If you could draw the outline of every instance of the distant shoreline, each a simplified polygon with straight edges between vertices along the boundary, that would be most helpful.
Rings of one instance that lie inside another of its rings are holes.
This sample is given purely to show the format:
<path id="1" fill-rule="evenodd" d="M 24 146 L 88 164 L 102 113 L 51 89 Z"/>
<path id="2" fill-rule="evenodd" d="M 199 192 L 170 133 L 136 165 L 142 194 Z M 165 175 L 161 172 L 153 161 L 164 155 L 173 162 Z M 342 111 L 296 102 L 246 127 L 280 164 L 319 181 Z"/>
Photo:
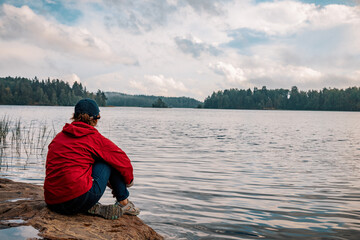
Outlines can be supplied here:
<path id="1" fill-rule="evenodd" d="M 265 85 L 261 89 L 256 87 L 252 90 L 250 89 L 237 89 L 237 88 L 215 91 L 202 102 L 190 97 L 169 97 L 149 95 L 133 95 L 117 92 L 104 92 L 99 89 L 96 93 L 90 92 L 80 83 L 74 82 L 72 86 L 68 83 L 58 79 L 54 79 L 40 80 L 36 78 L 32 79 L 17 77 L 0 78 L 0 105 L 22 105 L 45 106 L 73 106 L 81 99 L 86 98 L 90 98 L 96 101 L 99 106 L 142 107 L 171 108 L 196 108 L 219 109 L 260 110 L 290 110 L 321 111 L 344 111 L 349 112 L 360 111 L 360 87 L 350 87 L 346 89 L 324 88 L 319 91 L 315 90 L 303 91 L 294 86 L 290 89 L 267 89 Z"/>
<path id="2" fill-rule="evenodd" d="M 226 108 L 228 109 L 222 108 L 201 108 L 193 107 L 195 108 L 183 107 L 177 107 L 161 108 L 151 107 L 131 106 L 119 106 L 108 105 L 104 106 L 100 106 L 100 108 L 135 108 L 156 109 L 191 109 L 210 110 L 214 110 L 235 111 L 283 111 L 310 112 L 354 112 L 352 113 L 360 112 L 359 110 L 312 110 L 292 109 L 232 109 Z M 67 107 L 72 108 L 75 106 L 54 105 L 34 105 L 6 104 L 0 104 L 0 106 L 17 106 L 22 107 L 20 106 L 41 107 Z"/>

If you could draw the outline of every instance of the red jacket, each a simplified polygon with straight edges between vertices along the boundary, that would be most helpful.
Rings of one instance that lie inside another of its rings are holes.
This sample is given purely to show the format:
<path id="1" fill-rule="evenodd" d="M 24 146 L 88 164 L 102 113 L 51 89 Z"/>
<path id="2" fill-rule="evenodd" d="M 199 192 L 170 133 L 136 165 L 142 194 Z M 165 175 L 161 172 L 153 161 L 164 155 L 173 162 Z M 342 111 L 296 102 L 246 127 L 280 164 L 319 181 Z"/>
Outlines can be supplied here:
<path id="1" fill-rule="evenodd" d="M 53 140 L 50 144 L 47 156 L 46 167 L 46 174 L 44 186 L 44 194 L 46 203 L 53 204 L 61 203 L 75 198 L 87 192 L 92 186 L 92 167 L 96 159 L 102 159 L 118 171 L 124 178 L 126 184 L 130 184 L 133 179 L 133 169 L 130 160 L 124 152 L 111 141 L 103 136 L 93 127 L 85 123 L 79 122 L 74 122 L 65 125 L 63 129 Z"/>

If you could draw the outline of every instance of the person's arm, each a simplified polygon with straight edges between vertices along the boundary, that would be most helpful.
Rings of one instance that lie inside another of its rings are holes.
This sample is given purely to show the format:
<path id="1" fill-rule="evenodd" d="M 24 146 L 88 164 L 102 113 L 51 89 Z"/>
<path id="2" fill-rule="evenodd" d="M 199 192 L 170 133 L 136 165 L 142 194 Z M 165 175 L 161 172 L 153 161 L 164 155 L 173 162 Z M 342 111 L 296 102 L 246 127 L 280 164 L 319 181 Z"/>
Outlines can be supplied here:
<path id="1" fill-rule="evenodd" d="M 100 136 L 98 139 L 99 143 L 98 145 L 97 154 L 106 162 L 118 171 L 123 177 L 127 185 L 132 185 L 130 184 L 133 183 L 134 176 L 133 178 L 133 168 L 130 160 L 124 151 L 123 151 L 110 140 L 106 138 L 99 134 Z"/>

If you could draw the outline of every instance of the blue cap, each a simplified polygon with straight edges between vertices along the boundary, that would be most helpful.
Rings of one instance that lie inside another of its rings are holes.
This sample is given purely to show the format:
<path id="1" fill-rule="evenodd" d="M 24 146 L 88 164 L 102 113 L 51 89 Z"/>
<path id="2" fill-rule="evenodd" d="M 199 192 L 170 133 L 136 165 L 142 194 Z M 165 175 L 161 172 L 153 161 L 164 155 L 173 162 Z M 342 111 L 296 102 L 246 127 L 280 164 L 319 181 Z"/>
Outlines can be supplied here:
<path id="1" fill-rule="evenodd" d="M 75 106 L 75 116 L 77 116 L 80 114 L 87 114 L 95 119 L 98 119 L 99 113 L 100 112 L 99 108 L 97 104 L 94 100 L 87 98 L 79 101 Z"/>

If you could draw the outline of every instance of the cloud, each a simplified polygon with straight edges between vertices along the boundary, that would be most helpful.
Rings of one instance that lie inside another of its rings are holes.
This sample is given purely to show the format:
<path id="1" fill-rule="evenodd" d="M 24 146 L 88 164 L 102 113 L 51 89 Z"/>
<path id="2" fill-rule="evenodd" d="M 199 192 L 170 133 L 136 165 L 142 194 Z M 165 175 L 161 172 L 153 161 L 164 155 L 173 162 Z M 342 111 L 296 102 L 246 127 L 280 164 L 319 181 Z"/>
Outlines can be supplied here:
<path id="1" fill-rule="evenodd" d="M 330 28 L 345 24 L 354 23 L 358 24 L 360 19 L 359 8 L 343 5 L 334 4 L 323 6 L 312 4 L 303 3 L 299 1 L 283 1 L 265 2 L 258 4 L 248 4 L 235 1 L 232 6 L 228 8 L 228 15 L 225 20 L 227 23 L 230 29 L 240 29 L 244 28 L 259 32 L 263 32 L 269 36 L 281 36 L 295 34 L 300 31 L 306 29 L 321 29 Z"/>
<path id="2" fill-rule="evenodd" d="M 245 76 L 244 71 L 240 68 L 234 67 L 232 64 L 228 63 L 220 62 L 218 62 L 214 64 L 210 63 L 209 66 L 214 72 L 221 75 L 225 77 L 225 80 L 231 83 L 239 83 L 243 82 L 247 80 Z"/>
<path id="3" fill-rule="evenodd" d="M 94 75 L 90 77 L 82 79 L 82 81 L 87 88 L 93 89 L 95 90 L 100 89 L 103 91 L 110 91 L 126 93 L 130 93 L 129 91 L 130 89 L 126 87 L 128 84 L 128 80 L 123 75 L 121 72 L 105 72 L 107 73 L 102 73 Z"/>
<path id="4" fill-rule="evenodd" d="M 74 72 L 73 74 L 67 75 L 64 76 L 59 79 L 63 79 L 62 80 L 69 83 L 71 87 L 75 82 L 80 83 L 81 83 L 79 76 L 77 76 Z"/>
<path id="5" fill-rule="evenodd" d="M 121 58 L 113 54 L 110 46 L 100 39 L 94 36 L 85 28 L 73 27 L 66 26 L 50 20 L 36 14 L 27 6 L 23 6 L 19 8 L 6 4 L 2 6 L 3 15 L 0 19 L 0 38 L 9 41 L 20 40 L 28 44 L 32 44 L 44 48 L 64 53 L 71 55 L 75 55 L 85 57 L 90 57 L 94 59 L 106 59 L 107 61 L 124 62 L 122 63 L 132 64 L 134 60 L 126 58 Z"/>
<path id="6" fill-rule="evenodd" d="M 162 75 L 145 75 L 144 77 L 144 81 L 137 81 L 133 80 L 129 82 L 131 87 L 139 90 L 147 94 L 153 94 L 163 96 L 172 96 L 177 95 L 180 93 L 186 93 L 189 91 L 181 81 L 177 81 L 172 78 L 166 78 Z"/>
<path id="7" fill-rule="evenodd" d="M 307 26 L 311 29 L 325 29 L 332 28 L 343 25 L 356 24 L 360 24 L 360 9 L 357 7 L 349 7 L 349 6 L 333 4 L 334 5 L 328 5 L 324 7 L 317 7 L 311 11 L 308 17 L 308 21 Z"/>
<path id="8" fill-rule="evenodd" d="M 166 0 L 152 1 L 130 0 L 87 0 L 49 1 L 5 0 L 0 5 L 0 72 L 7 75 L 44 78 L 58 76 L 72 80 L 77 78 L 92 91 L 99 89 L 117 91 L 134 94 L 181 95 L 196 97 L 200 99 L 216 89 L 234 87 L 240 88 L 266 85 L 269 88 L 290 87 L 294 85 L 303 88 L 340 86 L 357 83 L 360 60 L 360 7 L 349 4 L 317 4 L 288 0 L 275 1 L 231 0 Z"/>
<path id="9" fill-rule="evenodd" d="M 190 0 L 161 0 L 153 1 L 131 0 L 122 0 L 120 5 L 118 0 L 104 0 L 107 10 L 106 20 L 108 26 L 117 26 L 123 29 L 125 29 L 134 34 L 142 34 L 153 30 L 157 28 L 166 26 L 174 20 L 174 15 L 184 18 L 188 17 L 190 13 L 186 10 L 191 9 L 193 13 L 200 16 L 204 13 L 208 16 L 220 16 L 226 14 L 226 4 L 232 1 L 230 0 L 213 0 L 209 1 L 205 0 L 198 0 L 194 1 Z"/>
<path id="10" fill-rule="evenodd" d="M 238 49 L 237 55 L 230 53 L 231 50 L 224 51 L 226 56 L 236 55 L 231 58 L 224 58 L 222 62 L 231 63 L 236 69 L 240 66 L 244 73 L 244 77 L 253 84 L 262 84 L 273 87 L 295 85 L 301 86 L 305 88 L 320 87 L 324 85 L 343 86 L 343 82 L 349 82 L 348 73 L 359 69 L 360 59 L 360 47 L 358 43 L 360 39 L 359 29 L 360 25 L 360 10 L 358 6 L 351 6 L 336 4 L 332 4 L 321 6 L 291 1 L 274 1 L 249 6 L 249 13 L 242 14 L 242 10 L 237 8 L 240 4 L 236 3 L 230 10 L 229 17 L 226 21 L 233 20 L 229 25 L 228 36 L 233 39 L 224 46 Z M 239 17 L 235 21 L 235 11 Z"/>
<path id="11" fill-rule="evenodd" d="M 229 14 L 226 20 L 230 29 L 239 29 L 244 28 L 251 29 L 258 32 L 263 32 L 269 35 L 281 35 L 294 33 L 300 28 L 307 23 L 309 15 L 317 7 L 312 4 L 304 4 L 300 2 L 290 1 L 276 1 L 274 2 L 266 2 L 258 4 L 245 4 L 241 2 L 234 2 L 233 6 L 228 9 Z"/>
<path id="12" fill-rule="evenodd" d="M 255 59 L 250 59 L 254 63 L 249 64 L 246 62 L 250 60 L 245 60 L 241 68 L 228 63 L 220 62 L 209 64 L 209 67 L 216 73 L 224 77 L 225 82 L 224 87 L 234 87 L 237 85 L 240 87 L 263 85 L 267 85 L 269 87 L 277 87 L 275 86 L 288 87 L 294 85 L 304 86 L 305 85 L 316 85 L 323 80 L 324 76 L 322 73 L 306 66 L 283 65 L 267 60 L 253 58 Z"/>
<path id="13" fill-rule="evenodd" d="M 187 54 L 191 54 L 194 58 L 198 58 L 202 53 L 207 53 L 214 56 L 218 56 L 221 52 L 218 48 L 212 45 L 204 43 L 199 39 L 191 35 L 189 35 L 185 37 L 175 37 L 175 41 L 179 49 L 183 52 Z"/>
<path id="14" fill-rule="evenodd" d="M 132 33 L 137 34 L 147 32 L 153 30 L 154 27 L 161 26 L 167 23 L 167 19 L 169 15 L 176 10 L 175 6 L 171 5 L 165 0 L 152 1 L 130 0 L 122 0 L 120 5 L 118 0 L 105 0 L 104 2 L 107 7 L 108 13 L 106 17 L 107 25 L 111 26 L 115 25 L 121 28 L 126 29 Z"/>
<path id="15" fill-rule="evenodd" d="M 213 1 L 205 0 L 195 0 L 197 1 L 189 0 L 184 1 L 191 6 L 194 10 L 200 13 L 205 12 L 209 14 L 221 15 L 225 13 L 224 4 L 228 2 L 232 2 L 229 0 L 211 0 Z"/>
<path id="16" fill-rule="evenodd" d="M 145 86 L 144 83 L 143 83 L 139 81 L 131 80 L 129 83 L 130 87 L 134 89 L 136 90 L 134 91 L 138 91 L 144 94 L 148 94 L 150 93 L 148 87 Z"/>
<path id="17" fill-rule="evenodd" d="M 225 45 L 227 46 L 240 49 L 245 49 L 250 47 L 254 45 L 265 44 L 271 41 L 271 38 L 265 34 L 265 33 L 246 28 L 239 28 L 241 29 L 237 29 L 229 31 L 228 30 L 228 35 L 233 39 L 228 43 Z"/>

